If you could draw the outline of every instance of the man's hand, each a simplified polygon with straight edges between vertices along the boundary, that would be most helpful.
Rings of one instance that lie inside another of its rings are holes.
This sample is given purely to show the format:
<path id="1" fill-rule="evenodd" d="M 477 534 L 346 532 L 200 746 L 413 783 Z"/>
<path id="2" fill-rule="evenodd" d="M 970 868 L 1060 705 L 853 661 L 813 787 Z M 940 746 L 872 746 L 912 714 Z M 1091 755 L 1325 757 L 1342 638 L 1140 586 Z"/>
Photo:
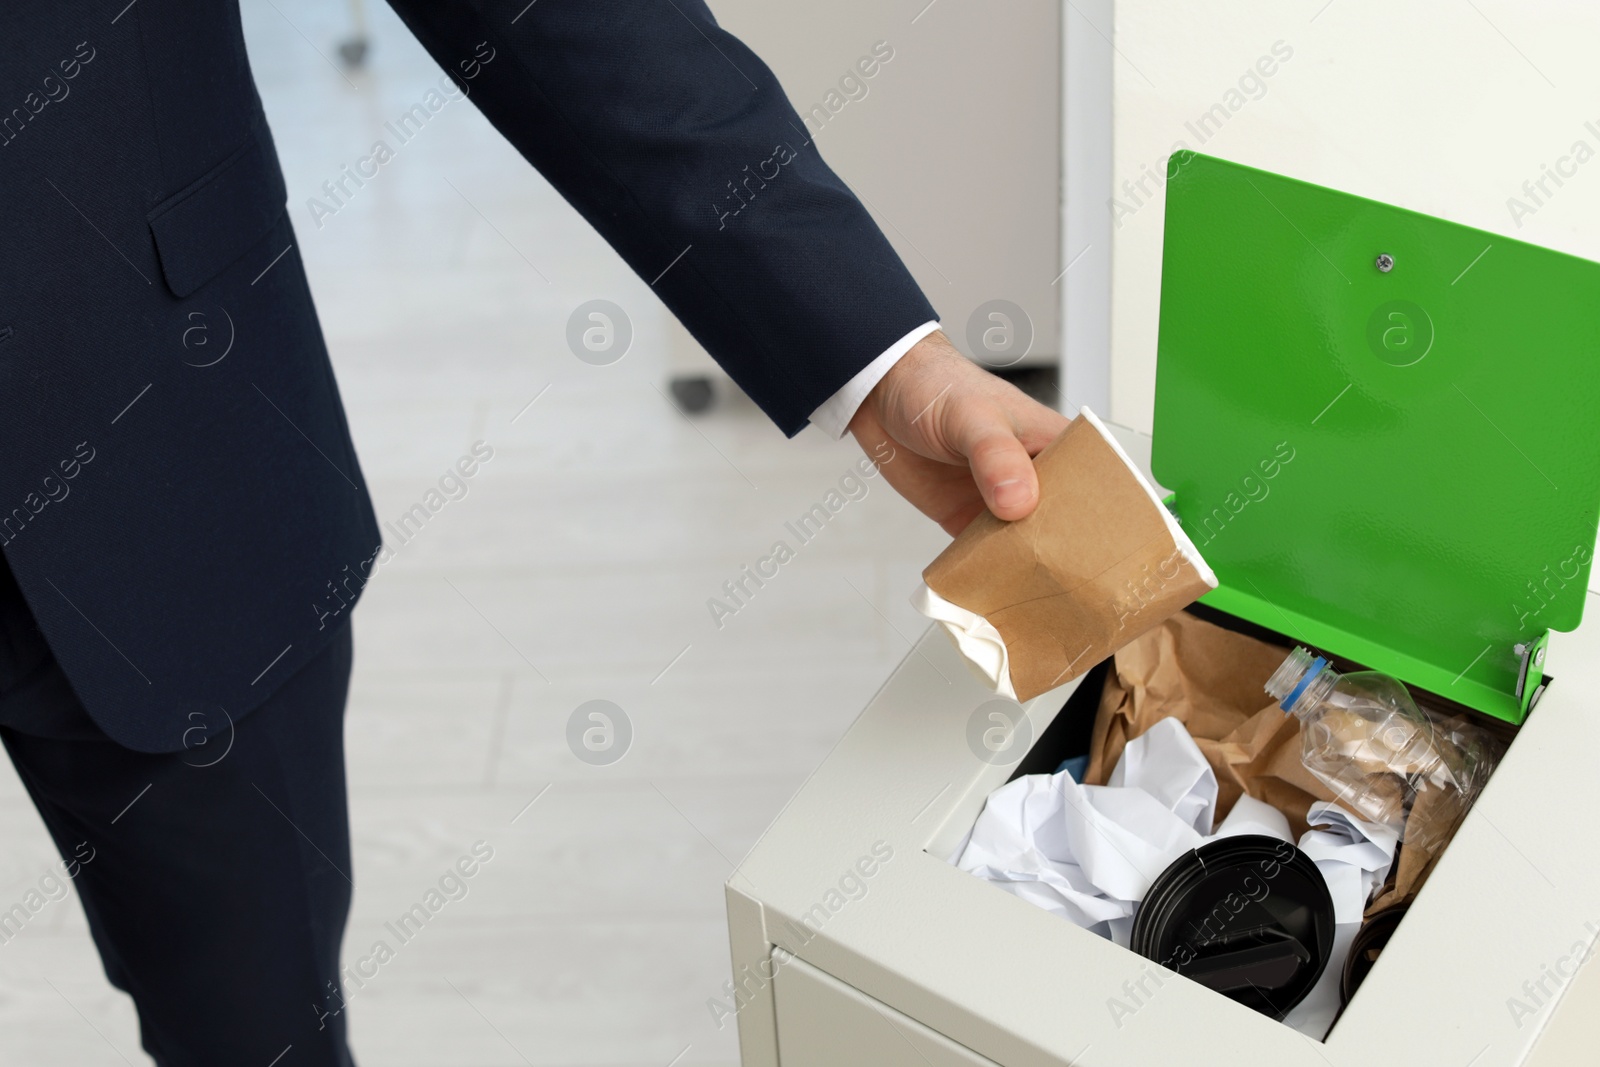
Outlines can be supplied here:
<path id="1" fill-rule="evenodd" d="M 1069 419 L 966 360 L 941 332 L 935 332 L 903 356 L 868 396 L 850 423 L 850 430 L 869 456 L 882 457 L 892 447 L 893 460 L 882 465 L 884 477 L 900 494 L 952 535 L 959 533 L 986 505 L 999 519 L 1017 520 L 1033 512 L 1040 492 L 1031 459 L 1065 428 Z"/>

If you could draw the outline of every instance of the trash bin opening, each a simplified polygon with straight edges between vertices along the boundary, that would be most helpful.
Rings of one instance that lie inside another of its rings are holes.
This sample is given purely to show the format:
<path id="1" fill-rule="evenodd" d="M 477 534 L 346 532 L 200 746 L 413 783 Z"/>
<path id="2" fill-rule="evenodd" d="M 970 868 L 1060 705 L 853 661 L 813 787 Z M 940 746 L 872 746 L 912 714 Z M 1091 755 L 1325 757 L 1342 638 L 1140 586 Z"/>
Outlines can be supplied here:
<path id="1" fill-rule="evenodd" d="M 1376 884 L 1353 911 L 1350 900 L 1342 908 L 1339 940 L 1327 958 L 1318 993 L 1293 1012 L 1268 1012 L 1309 1036 L 1325 1041 L 1363 980 L 1378 962 L 1382 949 L 1462 820 L 1459 815 L 1438 847 L 1404 858 L 1405 844 L 1388 843 L 1392 854 L 1385 870 L 1369 872 L 1369 884 Z M 1104 786 L 1113 763 L 1102 749 L 1098 766 L 1085 767 L 1095 755 L 1096 723 L 1116 660 L 1107 658 L 1088 671 L 1018 763 L 1002 789 L 1029 775 L 1053 775 L 1063 770 L 1075 781 Z M 1497 746 L 1496 765 L 1519 731 L 1517 727 L 1430 692 L 1408 687 L 1418 706 L 1445 716 L 1460 716 L 1487 733 Z M 1256 655 L 1286 655 L 1298 643 L 1294 638 L 1197 604 L 1184 613 L 1203 622 L 1268 646 Z M 1270 809 L 1246 791 L 1232 806 Z M 1296 836 L 1307 826 L 1304 803 L 1293 818 Z M 1152 733 L 1151 716 L 1160 724 L 1168 720 L 1158 710 L 1147 714 L 1142 733 Z M 1363 670 L 1362 664 L 1335 659 L 1335 666 L 1344 672 Z M 1311 808 L 1318 816 L 1334 804 L 1324 800 Z M 966 842 L 952 856 L 941 857 L 959 865 Z M 1168 967 L 1181 973 L 1205 971 L 1204 967 Z M 1361 958 L 1352 958 L 1351 941 L 1357 942 Z M 1541 682 L 1547 690 L 1553 680 L 1546 676 Z M 1281 823 L 1287 810 L 1274 815 Z"/>

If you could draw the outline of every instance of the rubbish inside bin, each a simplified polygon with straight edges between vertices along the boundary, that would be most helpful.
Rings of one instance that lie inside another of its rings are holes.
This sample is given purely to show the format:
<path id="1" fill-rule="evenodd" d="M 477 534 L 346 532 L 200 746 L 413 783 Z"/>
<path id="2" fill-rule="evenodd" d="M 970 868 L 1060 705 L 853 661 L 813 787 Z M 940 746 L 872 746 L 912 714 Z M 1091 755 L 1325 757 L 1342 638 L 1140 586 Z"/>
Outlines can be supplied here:
<path id="1" fill-rule="evenodd" d="M 1087 770 L 1089 760 L 1087 755 L 1080 755 L 1062 761 L 1056 768 L 1057 773 L 1064 772 L 1069 774 L 1073 781 L 1081 783 Z"/>
<path id="2" fill-rule="evenodd" d="M 1482 729 L 1420 709 L 1400 680 L 1376 671 L 1341 673 L 1303 647 L 1296 647 L 1263 687 L 1286 711 L 1301 720 L 1302 759 L 1314 775 L 1334 791 L 1342 803 L 1368 820 L 1394 827 L 1405 840 L 1414 837 L 1421 848 L 1438 844 L 1427 836 L 1447 833 L 1470 806 L 1493 770 L 1492 742 Z M 1439 793 L 1431 807 L 1444 817 L 1408 824 L 1406 817 L 1423 794 Z"/>
<path id="3" fill-rule="evenodd" d="M 1465 814 L 1464 810 L 1442 791 L 1431 791 L 1419 795 L 1406 820 L 1411 830 L 1401 848 L 1390 882 L 1368 906 L 1367 913 L 1369 917 L 1398 903 L 1409 902 L 1417 895 Z M 1496 753 L 1504 751 L 1497 741 Z"/>
<path id="4" fill-rule="evenodd" d="M 1176 860 L 1154 883 L 1133 920 L 1132 950 L 1237 1001 L 1280 1020 L 1310 993 L 1329 962 L 1335 935 L 1335 909 L 1324 877 L 1310 856 L 1289 843 L 1268 835 L 1242 835 L 1213 841 Z"/>
<path id="5" fill-rule="evenodd" d="M 1395 825 L 1370 822 L 1338 803 L 1337 793 L 1308 769 L 1302 759 L 1301 722 L 1258 694 L 1284 661 L 1285 649 L 1182 612 L 1118 651 L 1107 670 L 1089 745 L 1087 770 L 1078 772 L 1077 750 L 1040 753 L 1057 774 L 1022 774 L 992 793 L 953 863 L 1036 905 L 1136 950 L 1134 931 L 1158 923 L 1160 912 L 1145 917 L 1172 864 L 1243 835 L 1261 835 L 1309 857 L 1332 903 L 1333 944 L 1291 931 L 1286 939 L 1260 929 L 1265 923 L 1251 919 L 1228 939 L 1207 946 L 1215 960 L 1197 971 L 1173 968 L 1232 996 L 1245 976 L 1266 990 L 1263 978 L 1293 985 L 1310 972 L 1289 968 L 1298 947 L 1323 958 L 1307 990 L 1271 992 L 1255 1006 L 1310 1036 L 1322 1039 L 1336 1016 L 1349 946 L 1370 911 L 1414 897 L 1465 811 L 1446 789 L 1421 790 L 1406 816 L 1412 832 L 1403 847 Z M 1481 759 L 1485 778 L 1503 750 L 1501 741 L 1485 733 Z M 1478 727 L 1440 717 L 1448 736 Z"/>
<path id="6" fill-rule="evenodd" d="M 1282 846 L 1278 861 L 1291 854 L 1303 854 L 1329 902 L 1330 921 L 1352 937 L 1367 901 L 1389 873 L 1396 843 L 1394 834 L 1326 802 L 1313 803 L 1305 814 L 1310 826 L 1295 849 L 1287 816 L 1248 794 L 1237 797 L 1224 820 L 1216 821 L 1218 780 L 1205 756 L 1178 720 L 1169 716 L 1128 742 L 1106 785 L 1079 785 L 1068 772 L 1020 776 L 991 794 L 955 864 L 1019 897 L 1130 948 L 1139 918 L 1155 890 L 1199 850 L 1237 838 L 1266 839 Z M 1284 977 L 1294 988 L 1269 993 L 1266 999 L 1235 997 L 1278 1017 L 1303 1000 L 1293 1023 L 1320 1037 L 1338 1008 L 1337 976 L 1344 956 L 1299 929 L 1290 932 L 1317 960 L 1316 966 Z M 1267 898 L 1290 913 L 1309 897 L 1304 888 Z M 1262 966 L 1284 966 L 1281 954 L 1263 951 Z M 1330 961 L 1335 969 L 1324 982 L 1316 980 Z"/>
<path id="7" fill-rule="evenodd" d="M 1345 965 L 1340 988 L 1341 1004 L 1346 1006 L 1368 974 L 1409 908 L 1409 903 L 1402 903 L 1384 909 L 1371 915 L 1354 938 Z"/>
<path id="8" fill-rule="evenodd" d="M 1247 794 L 1284 814 L 1295 838 L 1307 831 L 1306 815 L 1314 803 L 1336 800 L 1336 794 L 1304 767 L 1298 720 L 1285 714 L 1260 688 L 1285 658 L 1283 647 L 1232 631 L 1184 611 L 1117 652 L 1100 693 L 1089 745 L 1090 765 L 1084 779 L 1088 784 L 1106 784 L 1127 743 L 1167 717 L 1181 721 L 1209 762 L 1219 781 L 1218 812 L 1225 817 L 1240 797 Z"/>
<path id="9" fill-rule="evenodd" d="M 970 664 L 995 693 L 1025 701 L 1081 675 L 1116 650 L 1218 585 L 1215 576 L 1137 466 L 1087 407 L 1034 460 L 1040 483 L 1039 505 L 1029 517 L 1009 523 L 983 511 L 924 571 L 924 583 L 911 600 L 920 612 L 941 624 Z"/>

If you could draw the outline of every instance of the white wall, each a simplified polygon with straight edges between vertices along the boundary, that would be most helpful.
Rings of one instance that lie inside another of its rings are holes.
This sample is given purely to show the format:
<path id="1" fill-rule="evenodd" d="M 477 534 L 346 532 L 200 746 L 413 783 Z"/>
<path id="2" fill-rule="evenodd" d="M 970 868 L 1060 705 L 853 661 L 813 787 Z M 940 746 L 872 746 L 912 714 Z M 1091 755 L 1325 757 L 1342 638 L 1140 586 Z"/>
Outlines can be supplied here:
<path id="1" fill-rule="evenodd" d="M 969 324 L 988 301 L 1003 300 L 1022 308 L 1031 324 L 1033 341 L 1027 355 L 987 362 L 993 366 L 1055 364 L 1060 354 L 1060 258 L 1061 136 L 1061 10 L 1058 0 L 1008 0 L 1002 18 L 982 0 L 807 0 L 800 2 L 711 0 L 719 22 L 752 48 L 773 69 L 807 126 L 796 134 L 796 149 L 812 136 L 824 157 L 862 199 L 940 315 L 947 335 L 970 357 Z M 854 66 L 880 42 L 894 55 L 869 80 L 858 77 Z M 690 342 L 673 357 L 680 370 L 710 365 Z M 807 118 L 820 106 L 834 111 L 825 124 Z M 845 78 L 855 86 L 840 93 Z"/>
<path id="2" fill-rule="evenodd" d="M 1075 0 L 1062 14 L 1064 153 L 1061 261 L 1062 339 L 1061 381 L 1062 409 L 1070 413 L 1085 405 L 1104 417 L 1110 418 L 1110 302 L 1112 218 L 1106 208 L 1111 192 L 1113 129 L 1113 67 L 1116 61 L 1111 35 L 1114 0 Z"/>
<path id="3" fill-rule="evenodd" d="M 1121 0 L 1114 5 L 1114 189 L 1148 174 L 1164 175 L 1164 160 L 1176 144 L 1539 244 L 1600 260 L 1600 157 L 1560 164 L 1574 174 L 1559 188 L 1548 179 L 1542 205 L 1527 197 L 1523 182 L 1538 179 L 1574 151 L 1576 141 L 1600 154 L 1600 8 L 1593 0 L 1230 0 L 1227 4 L 1173 4 L 1171 0 Z M 1113 225 L 1111 417 L 1121 423 L 1148 431 L 1154 402 L 1163 199 L 1147 175 L 1144 193 L 1120 194 L 1127 207 Z M 1203 142 L 1187 125 L 1218 103 L 1237 109 Z M 1273 75 L 1228 97 L 1274 44 L 1290 58 L 1265 66 Z M 1514 219 L 1507 198 L 1519 197 L 1532 211 Z"/>

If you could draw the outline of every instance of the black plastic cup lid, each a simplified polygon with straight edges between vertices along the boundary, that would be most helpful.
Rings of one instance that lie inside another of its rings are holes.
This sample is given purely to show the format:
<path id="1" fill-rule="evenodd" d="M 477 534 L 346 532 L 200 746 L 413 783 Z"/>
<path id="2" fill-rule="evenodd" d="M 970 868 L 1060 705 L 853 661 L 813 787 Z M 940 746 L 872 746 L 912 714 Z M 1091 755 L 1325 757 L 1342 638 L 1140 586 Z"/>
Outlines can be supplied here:
<path id="1" fill-rule="evenodd" d="M 1131 947 L 1137 953 L 1275 1019 L 1281 1019 L 1310 992 L 1328 964 L 1335 933 L 1335 912 L 1325 881 L 1310 857 L 1290 843 L 1264 835 L 1240 835 L 1210 842 L 1176 860 L 1156 879 L 1134 918 Z"/>

